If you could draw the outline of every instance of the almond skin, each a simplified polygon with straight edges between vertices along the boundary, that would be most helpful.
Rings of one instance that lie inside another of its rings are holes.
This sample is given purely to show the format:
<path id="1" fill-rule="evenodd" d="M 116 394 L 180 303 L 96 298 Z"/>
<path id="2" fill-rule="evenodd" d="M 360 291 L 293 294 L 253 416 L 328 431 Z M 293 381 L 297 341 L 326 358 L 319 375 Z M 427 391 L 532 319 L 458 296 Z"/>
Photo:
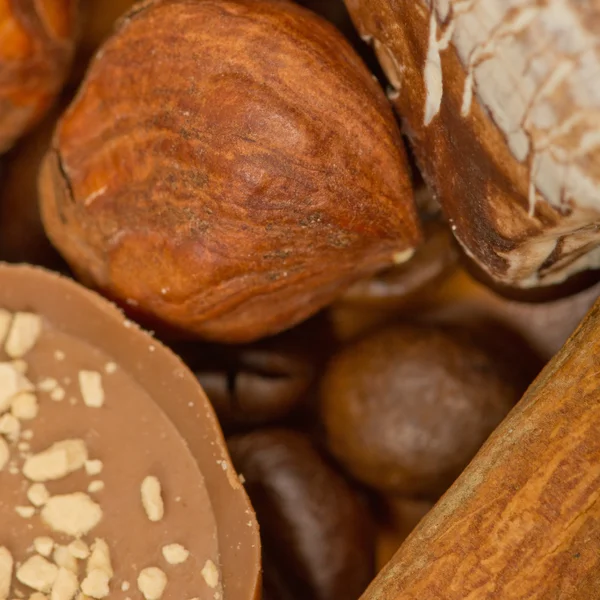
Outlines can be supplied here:
<path id="1" fill-rule="evenodd" d="M 8 150 L 21 135 L 32 127 L 45 113 L 63 85 L 73 55 L 78 19 L 78 2 L 74 0 L 0 0 L 0 153 Z"/>
<path id="2" fill-rule="evenodd" d="M 41 174 L 42 213 L 49 236 L 81 279 L 159 323 L 211 340 L 230 342 L 248 341 L 281 331 L 317 312 L 352 282 L 406 257 L 420 239 L 402 140 L 384 94 L 356 54 L 334 27 L 299 6 L 274 0 L 201 1 L 153 0 L 134 7 L 96 56 L 78 95 L 59 123 Z"/>

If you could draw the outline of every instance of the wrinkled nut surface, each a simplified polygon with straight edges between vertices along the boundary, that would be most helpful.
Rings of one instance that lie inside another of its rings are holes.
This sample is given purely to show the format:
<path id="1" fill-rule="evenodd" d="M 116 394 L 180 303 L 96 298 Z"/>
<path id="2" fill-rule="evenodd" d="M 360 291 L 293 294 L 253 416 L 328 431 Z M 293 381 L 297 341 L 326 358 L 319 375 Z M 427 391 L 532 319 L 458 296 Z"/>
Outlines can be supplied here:
<path id="1" fill-rule="evenodd" d="M 388 0 L 345 0 L 361 35 L 385 50 L 386 60 L 380 61 L 394 88 L 389 94 L 404 122 L 425 179 L 434 190 L 464 250 L 497 281 L 520 288 L 555 284 L 582 270 L 600 267 L 600 88 L 599 3 L 574 0 L 514 0 L 446 0 L 399 2 Z"/>
<path id="2" fill-rule="evenodd" d="M 393 115 L 380 88 L 346 41 L 331 25 L 295 4 L 264 0 L 211 0 L 195 3 L 182 0 L 151 0 L 129 13 L 93 61 L 79 93 L 59 123 L 40 178 L 43 217 L 49 237 L 82 279 L 151 319 L 216 341 L 248 341 L 288 328 L 332 301 L 343 287 L 386 266 L 408 259 L 419 238 L 404 150 Z"/>
<path id="3" fill-rule="evenodd" d="M 345 599 L 356 600 L 373 576 L 374 540 L 368 513 L 346 481 L 328 465 L 307 438 L 298 433 L 282 429 L 266 429 L 230 438 L 228 443 L 234 464 L 245 480 L 245 488 L 253 503 L 260 525 L 264 553 L 265 585 L 276 598 L 327 600 Z"/>
<path id="4" fill-rule="evenodd" d="M 437 497 L 453 482 L 490 434 L 518 400 L 524 390 L 520 382 L 513 381 L 490 353 L 470 339 L 465 331 L 402 325 L 396 325 L 377 332 L 346 348 L 333 358 L 322 380 L 321 415 L 329 448 L 350 473 L 366 484 L 387 492 Z"/>
<path id="5" fill-rule="evenodd" d="M 0 0 L 0 153 L 9 149 L 19 137 L 42 117 L 61 88 L 73 55 L 77 21 L 77 0 L 42 0 L 35 2 L 27 0 Z"/>

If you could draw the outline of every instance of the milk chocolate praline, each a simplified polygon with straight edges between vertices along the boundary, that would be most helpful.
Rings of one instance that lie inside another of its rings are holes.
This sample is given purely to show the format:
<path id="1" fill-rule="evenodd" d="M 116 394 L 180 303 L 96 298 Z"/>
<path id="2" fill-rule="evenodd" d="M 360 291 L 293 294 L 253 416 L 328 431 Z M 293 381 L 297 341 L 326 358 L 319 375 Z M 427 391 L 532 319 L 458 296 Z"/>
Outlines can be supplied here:
<path id="1" fill-rule="evenodd" d="M 194 377 L 176 356 L 124 317 L 113 305 L 71 281 L 32 267 L 0 265 L 0 308 L 13 314 L 24 311 L 41 318 L 41 332 L 34 347 L 23 357 L 29 367 L 26 375 L 36 386 L 38 416 L 22 423 L 30 432 L 27 438 L 11 441 L 9 470 L 0 470 L 0 514 L 4 534 L 1 543 L 14 553 L 15 562 L 23 560 L 32 536 L 51 536 L 57 544 L 69 543 L 68 530 L 72 522 L 58 529 L 44 510 L 50 503 L 30 516 L 17 515 L 15 503 L 29 510 L 27 487 L 15 485 L 13 480 L 34 477 L 23 466 L 29 452 L 36 455 L 54 442 L 80 437 L 89 450 L 89 459 L 100 459 L 105 464 L 97 478 L 105 488 L 90 486 L 86 492 L 102 511 L 101 519 L 84 540 L 92 546 L 96 536 L 106 541 L 110 548 L 114 574 L 110 590 L 110 598 L 124 598 L 130 593 L 137 595 L 135 573 L 146 567 L 160 567 L 169 578 L 162 600 L 173 600 L 183 594 L 202 599 L 221 596 L 234 600 L 255 600 L 260 586 L 260 541 L 253 511 L 230 462 L 214 413 Z M 82 490 L 91 480 L 82 468 L 58 480 L 50 480 L 45 484 L 52 500 Z M 163 514 L 152 523 L 153 505 L 140 497 L 143 474 L 162 480 Z M 104 404 L 95 408 L 83 392 L 83 371 L 101 376 Z M 182 543 L 191 553 L 184 563 L 175 565 L 167 561 L 161 551 L 165 544 Z M 59 383 L 64 393 L 56 396 L 46 393 Z M 0 352 L 0 361 L 7 361 L 8 340 Z M 209 556 L 216 568 L 204 570 Z M 23 455 L 26 439 L 30 447 Z"/>

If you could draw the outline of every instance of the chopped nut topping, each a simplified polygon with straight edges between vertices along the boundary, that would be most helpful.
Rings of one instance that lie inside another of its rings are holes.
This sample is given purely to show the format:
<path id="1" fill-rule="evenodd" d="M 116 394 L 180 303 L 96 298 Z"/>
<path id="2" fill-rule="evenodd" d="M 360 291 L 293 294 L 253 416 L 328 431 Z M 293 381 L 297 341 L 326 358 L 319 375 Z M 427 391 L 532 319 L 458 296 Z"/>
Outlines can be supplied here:
<path id="1" fill-rule="evenodd" d="M 83 370 L 79 372 L 79 384 L 82 397 L 86 406 L 96 408 L 102 407 L 104 403 L 104 393 L 102 383 L 102 377 L 100 373 L 93 371 L 87 371 Z"/>
<path id="2" fill-rule="evenodd" d="M 13 557 L 6 547 L 0 547 L 0 598 L 8 598 L 11 582 L 13 567 Z"/>
<path id="3" fill-rule="evenodd" d="M 103 570 L 93 570 L 86 576 L 81 585 L 82 592 L 88 596 L 98 599 L 104 598 L 109 595 L 109 576 Z"/>
<path id="4" fill-rule="evenodd" d="M 11 412 L 14 417 L 20 420 L 31 420 L 38 416 L 38 403 L 37 398 L 32 392 L 20 392 L 12 399 L 11 408 Z"/>
<path id="5" fill-rule="evenodd" d="M 63 361 L 65 358 L 65 354 L 63 351 L 57 350 L 54 352 L 54 356 L 55 360 L 59 361 Z"/>
<path id="6" fill-rule="evenodd" d="M 58 386 L 53 390 L 52 390 L 50 394 L 50 398 L 55 401 L 61 401 L 65 399 L 66 393 L 63 387 Z"/>
<path id="7" fill-rule="evenodd" d="M 78 573 L 78 566 L 77 561 L 72 555 L 68 547 L 63 545 L 57 545 L 53 554 L 53 559 L 57 566 L 61 568 L 66 569 L 76 574 Z"/>
<path id="8" fill-rule="evenodd" d="M 42 556 L 47 558 L 51 555 L 54 548 L 54 542 L 52 538 L 46 537 L 39 537 L 34 539 L 34 547 L 36 552 Z"/>
<path id="9" fill-rule="evenodd" d="M 18 438 L 20 433 L 21 427 L 19 420 L 10 414 L 6 414 L 1 416 L 0 417 L 0 435 L 4 435 L 10 440 L 15 442 Z"/>
<path id="10" fill-rule="evenodd" d="M 95 476 L 101 474 L 103 467 L 103 463 L 99 460 L 87 460 L 85 463 L 85 469 L 87 474 L 91 476 Z"/>
<path id="11" fill-rule="evenodd" d="M 15 512 L 20 516 L 27 519 L 32 518 L 35 513 L 35 508 L 30 506 L 16 506 L 15 508 Z"/>
<path id="12" fill-rule="evenodd" d="M 87 458 L 87 449 L 84 440 L 72 439 L 74 440 L 65 440 L 54 444 L 44 451 L 28 458 L 23 467 L 23 473 L 28 479 L 38 482 L 42 482 L 59 479 L 83 467 Z"/>
<path id="13" fill-rule="evenodd" d="M 2 346 L 5 341 L 10 328 L 10 326 L 12 319 L 12 314 L 8 311 L 0 308 L 0 346 Z M 0 592 L 0 598 L 5 598 L 9 593 L 3 596 Z"/>
<path id="14" fill-rule="evenodd" d="M 49 377 L 43 379 L 38 383 L 37 388 L 39 391 L 46 392 L 51 392 L 58 387 L 58 381 L 54 378 Z"/>
<path id="15" fill-rule="evenodd" d="M 57 576 L 52 588 L 50 600 L 72 600 L 79 588 L 79 583 L 76 574 L 71 571 L 64 568 L 60 568 Z"/>
<path id="16" fill-rule="evenodd" d="M 31 350 L 35 345 L 41 332 L 42 326 L 42 321 L 40 316 L 32 313 L 19 312 L 14 315 L 10 329 L 5 344 L 5 352 L 12 358 L 21 358 Z"/>
<path id="17" fill-rule="evenodd" d="M 105 372 L 108 374 L 112 374 L 116 372 L 117 368 L 117 364 L 113 362 L 107 362 L 105 366 Z"/>
<path id="18" fill-rule="evenodd" d="M 180 564 L 186 561 L 189 556 L 189 552 L 186 548 L 179 544 L 172 544 L 162 547 L 162 553 L 165 559 L 169 564 L 174 565 Z"/>
<path id="19" fill-rule="evenodd" d="M 0 414 L 10 409 L 13 399 L 18 393 L 31 390 L 34 386 L 16 369 L 12 363 L 0 363 Z"/>
<path id="20" fill-rule="evenodd" d="M 15 369 L 22 375 L 26 375 L 26 374 L 28 370 L 28 365 L 26 361 L 22 359 L 13 359 L 10 364 L 12 364 Z"/>
<path id="21" fill-rule="evenodd" d="M 103 490 L 105 486 L 104 482 L 100 480 L 93 480 L 88 486 L 88 492 L 91 493 L 95 493 L 99 492 Z"/>
<path id="22" fill-rule="evenodd" d="M 161 493 L 161 485 L 159 480 L 154 476 L 148 476 L 142 481 L 141 490 L 142 503 L 149 520 L 155 522 L 160 521 L 164 515 L 164 506 Z"/>
<path id="23" fill-rule="evenodd" d="M 42 510 L 41 515 L 44 522 L 50 526 L 53 531 L 64 533 L 78 538 L 90 532 L 100 521 L 102 517 L 102 511 L 99 505 L 92 501 L 87 494 L 78 492 L 71 494 L 54 496 L 50 498 Z"/>
<path id="24" fill-rule="evenodd" d="M 88 574 L 96 570 L 102 571 L 108 575 L 109 579 L 113 577 L 113 570 L 111 564 L 109 547 L 103 539 L 97 538 L 92 546 L 92 551 L 87 564 L 87 572 Z"/>
<path id="25" fill-rule="evenodd" d="M 84 541 L 80 540 L 75 540 L 68 545 L 69 551 L 73 557 L 77 559 L 84 560 L 88 558 L 90 554 L 90 550 L 88 546 Z"/>
<path id="26" fill-rule="evenodd" d="M 159 600 L 163 594 L 167 584 L 167 577 L 163 571 L 156 567 L 149 567 L 142 570 L 139 575 L 137 580 L 138 588 L 142 593 L 146 600 Z"/>
<path id="27" fill-rule="evenodd" d="M 55 565 L 38 555 L 34 555 L 19 567 L 16 573 L 17 580 L 24 585 L 40 592 L 49 593 L 56 579 L 58 573 L 58 569 Z"/>
<path id="28" fill-rule="evenodd" d="M 128 581 L 124 581 L 121 585 L 121 589 L 122 591 L 127 592 L 130 588 L 130 584 Z"/>
<path id="29" fill-rule="evenodd" d="M 39 507 L 43 506 L 47 501 L 51 497 L 45 485 L 41 483 L 35 483 L 28 488 L 27 495 L 28 500 L 35 506 Z"/>
<path id="30" fill-rule="evenodd" d="M 219 572 L 213 561 L 209 559 L 206 562 L 201 572 L 202 575 L 207 584 L 211 588 L 216 588 L 219 582 Z"/>
<path id="31" fill-rule="evenodd" d="M 2 471 L 8 462 L 10 457 L 10 452 L 7 444 L 5 440 L 0 436 L 0 471 Z M 4 598 L 1 595 L 0 598 Z"/>

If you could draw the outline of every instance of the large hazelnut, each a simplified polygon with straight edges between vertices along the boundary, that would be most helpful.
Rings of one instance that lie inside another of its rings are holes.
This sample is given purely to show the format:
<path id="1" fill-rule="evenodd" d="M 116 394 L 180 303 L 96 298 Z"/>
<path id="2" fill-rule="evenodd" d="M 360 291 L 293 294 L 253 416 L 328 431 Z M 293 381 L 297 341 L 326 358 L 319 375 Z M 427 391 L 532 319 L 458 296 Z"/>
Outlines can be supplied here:
<path id="1" fill-rule="evenodd" d="M 62 87 L 73 55 L 77 21 L 77 0 L 0 0 L 0 154 L 10 148 L 18 138 L 42 117 Z"/>
<path id="2" fill-rule="evenodd" d="M 385 266 L 408 258 L 419 237 L 402 140 L 384 95 L 357 55 L 334 27 L 298 5 L 271 0 L 149 0 L 131 11 L 97 55 L 77 96 L 59 124 L 41 174 L 42 212 L 49 236 L 81 278 L 114 298 L 137 306 L 140 313 L 181 330 L 219 341 L 248 341 L 291 327 L 330 302 L 345 286 Z"/>
<path id="3" fill-rule="evenodd" d="M 524 387 L 493 355 L 461 330 L 398 325 L 377 332 L 342 350 L 332 361 L 323 379 L 321 413 L 329 448 L 345 467 L 362 482 L 385 491 L 410 495 L 436 497 L 448 487 L 472 458 L 489 435 L 520 397 Z"/>
<path id="4" fill-rule="evenodd" d="M 563 0 L 518 0 L 460 0 L 447 1 L 345 0 L 362 37 L 372 41 L 393 88 L 390 96 L 400 114 L 424 176 L 436 194 L 462 246 L 486 273 L 503 284 L 521 287 L 536 287 L 559 283 L 579 271 L 600 266 L 600 46 L 598 42 L 599 5 L 597 1 Z"/>
<path id="5" fill-rule="evenodd" d="M 308 439 L 298 433 L 282 429 L 270 429 L 231 438 L 228 443 L 233 462 L 245 481 L 245 488 L 256 511 L 261 533 L 266 588 L 270 597 L 294 600 L 356 600 L 364 590 L 373 576 L 374 560 L 374 533 L 368 511 L 346 481 L 328 465 Z"/>

